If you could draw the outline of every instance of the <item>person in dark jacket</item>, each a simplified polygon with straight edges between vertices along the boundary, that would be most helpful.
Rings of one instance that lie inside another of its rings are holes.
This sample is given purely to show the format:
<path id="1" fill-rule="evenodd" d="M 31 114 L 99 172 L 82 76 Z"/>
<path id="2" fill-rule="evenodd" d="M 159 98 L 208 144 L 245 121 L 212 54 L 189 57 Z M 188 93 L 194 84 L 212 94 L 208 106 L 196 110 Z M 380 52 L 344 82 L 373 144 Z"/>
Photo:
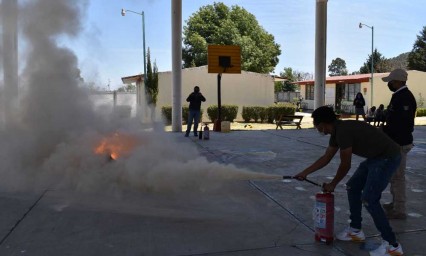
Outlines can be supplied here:
<path id="1" fill-rule="evenodd" d="M 186 101 L 189 102 L 189 110 L 187 124 L 187 129 L 184 137 L 188 137 L 191 130 L 191 127 L 194 120 L 194 136 L 198 136 L 197 132 L 198 126 L 200 120 L 201 102 L 205 102 L 206 101 L 205 97 L 201 94 L 200 90 L 201 89 L 197 86 L 194 87 L 194 92 L 193 92 L 187 97 Z"/>
<path id="2" fill-rule="evenodd" d="M 361 92 L 358 92 L 354 100 L 353 104 L 355 107 L 356 120 L 360 119 L 359 118 L 359 115 L 363 115 L 362 116 L 365 122 L 366 121 L 365 110 L 364 111 L 365 101 Z"/>
<path id="3" fill-rule="evenodd" d="M 382 130 L 400 146 L 401 154 L 401 162 L 399 167 L 392 177 L 390 189 L 393 198 L 392 202 L 383 205 L 389 219 L 406 219 L 406 196 L 405 173 L 407 154 L 413 147 L 413 137 L 412 133 L 414 129 L 414 122 L 417 105 L 415 98 L 412 93 L 408 88 L 406 84 L 408 76 L 407 72 L 402 69 L 395 69 L 386 77 L 381 78 L 384 82 L 388 82 L 388 89 L 393 92 L 391 100 L 387 110 L 386 123 Z"/>

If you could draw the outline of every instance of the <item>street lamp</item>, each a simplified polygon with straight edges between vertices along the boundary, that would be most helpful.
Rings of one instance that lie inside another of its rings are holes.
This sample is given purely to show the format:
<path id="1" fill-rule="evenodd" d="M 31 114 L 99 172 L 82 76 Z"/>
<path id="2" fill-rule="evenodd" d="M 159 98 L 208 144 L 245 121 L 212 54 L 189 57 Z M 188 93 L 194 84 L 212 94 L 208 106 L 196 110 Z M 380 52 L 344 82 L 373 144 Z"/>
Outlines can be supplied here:
<path id="1" fill-rule="evenodd" d="M 142 19 L 142 25 L 143 43 L 143 54 L 144 72 L 144 85 L 145 85 L 147 77 L 146 67 L 146 63 L 145 40 L 145 26 L 144 17 L 144 13 L 143 11 L 140 13 L 130 10 L 127 10 L 123 8 L 121 11 L 121 15 L 124 16 L 126 15 L 126 12 L 130 12 L 136 14 L 141 15 Z M 140 105 L 140 102 L 139 103 Z"/>
<path id="2" fill-rule="evenodd" d="M 374 26 L 370 26 L 362 23 L 360 21 L 359 26 L 359 28 L 362 28 L 364 26 L 365 26 L 371 29 L 372 33 L 372 37 L 371 52 L 371 98 L 370 107 L 373 106 L 373 82 L 374 64 L 374 55 L 373 57 L 374 51 Z"/>

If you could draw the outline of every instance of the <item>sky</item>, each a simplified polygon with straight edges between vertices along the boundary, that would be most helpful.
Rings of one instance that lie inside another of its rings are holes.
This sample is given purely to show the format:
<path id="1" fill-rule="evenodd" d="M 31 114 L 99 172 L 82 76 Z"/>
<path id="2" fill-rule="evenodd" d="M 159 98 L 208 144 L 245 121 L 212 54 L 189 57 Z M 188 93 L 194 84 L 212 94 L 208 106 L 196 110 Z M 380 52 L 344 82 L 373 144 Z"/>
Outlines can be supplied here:
<path id="1" fill-rule="evenodd" d="M 89 0 L 82 19 L 84 29 L 77 37 L 64 39 L 63 43 L 72 49 L 77 56 L 83 78 L 88 82 L 94 82 L 99 88 L 114 89 L 122 86 L 121 77 L 142 74 L 143 66 L 142 16 L 128 12 L 124 18 L 121 14 L 121 8 L 145 14 L 145 29 L 146 49 L 150 49 L 152 61 L 156 61 L 159 71 L 170 71 L 172 66 L 171 61 L 171 0 Z M 372 31 L 369 27 L 358 28 L 360 22 L 374 27 L 374 47 L 387 58 L 395 57 L 402 53 L 411 51 L 417 36 L 426 24 L 426 5 L 424 0 L 412 0 L 408 1 L 396 0 L 328 0 L 327 33 L 327 66 L 337 57 L 344 59 L 349 72 L 358 71 L 371 53 Z M 275 42 L 281 45 L 281 54 L 274 73 L 279 74 L 286 66 L 298 71 L 314 73 L 315 67 L 315 14 L 316 0 L 223 0 L 227 6 L 239 5 L 254 15 L 261 26 L 275 37 Z M 212 4 L 216 1 L 200 0 L 182 0 L 182 17 L 184 26 L 189 17 L 203 6 Z"/>

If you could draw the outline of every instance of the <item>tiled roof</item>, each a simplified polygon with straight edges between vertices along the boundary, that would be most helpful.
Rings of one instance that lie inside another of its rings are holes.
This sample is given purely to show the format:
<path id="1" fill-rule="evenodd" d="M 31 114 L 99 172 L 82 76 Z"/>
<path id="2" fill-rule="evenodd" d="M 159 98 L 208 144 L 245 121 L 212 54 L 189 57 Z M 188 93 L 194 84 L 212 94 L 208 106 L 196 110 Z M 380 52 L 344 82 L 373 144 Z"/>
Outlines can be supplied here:
<path id="1" fill-rule="evenodd" d="M 368 82 L 371 77 L 371 74 L 355 74 L 357 75 L 337 76 L 326 77 L 326 83 L 328 84 L 341 83 L 355 83 Z M 315 80 L 306 80 L 304 81 L 295 82 L 298 84 L 314 84 Z M 374 73 L 374 77 L 382 77 L 390 73 Z"/>

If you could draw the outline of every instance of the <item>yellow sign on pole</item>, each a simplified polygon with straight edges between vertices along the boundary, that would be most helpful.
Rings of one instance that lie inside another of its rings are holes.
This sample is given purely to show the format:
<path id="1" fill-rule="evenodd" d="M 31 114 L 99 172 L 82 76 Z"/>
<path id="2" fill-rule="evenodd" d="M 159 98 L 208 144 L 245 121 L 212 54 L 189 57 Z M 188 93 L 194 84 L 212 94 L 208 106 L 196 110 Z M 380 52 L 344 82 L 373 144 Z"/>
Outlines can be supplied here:
<path id="1" fill-rule="evenodd" d="M 216 73 L 220 74 L 222 73 L 226 73 L 241 74 L 241 51 L 240 46 L 234 45 L 208 45 L 208 73 Z"/>

